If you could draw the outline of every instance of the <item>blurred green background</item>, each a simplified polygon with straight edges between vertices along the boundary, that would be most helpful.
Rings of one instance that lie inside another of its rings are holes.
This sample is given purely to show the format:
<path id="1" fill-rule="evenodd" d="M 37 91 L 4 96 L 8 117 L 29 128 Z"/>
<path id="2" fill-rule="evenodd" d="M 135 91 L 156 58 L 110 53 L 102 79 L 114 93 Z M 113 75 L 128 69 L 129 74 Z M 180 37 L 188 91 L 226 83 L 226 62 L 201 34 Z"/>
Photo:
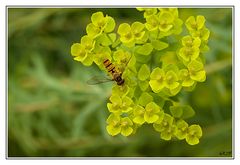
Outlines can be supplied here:
<path id="1" fill-rule="evenodd" d="M 126 157 L 183 157 L 189 156 L 200 157 L 217 157 L 222 156 L 227 157 L 232 156 L 232 31 L 232 8 L 179 8 L 180 19 L 186 20 L 188 16 L 201 14 L 205 16 L 207 21 L 206 26 L 211 30 L 211 36 L 209 41 L 210 51 L 205 55 L 206 59 L 207 80 L 203 83 L 199 83 L 194 91 L 190 93 L 182 92 L 179 97 L 186 100 L 196 110 L 196 115 L 187 122 L 191 124 L 198 123 L 203 127 L 203 136 L 198 145 L 190 146 L 184 141 L 165 141 L 161 140 L 158 133 L 153 130 L 152 126 L 145 125 L 139 129 L 136 134 L 128 138 L 120 136 L 110 138 L 105 129 L 108 113 L 106 104 L 111 93 L 111 83 L 92 86 L 87 86 L 86 81 L 94 75 L 104 74 L 96 67 L 85 67 L 80 63 L 74 61 L 70 54 L 70 48 L 73 42 L 78 42 L 85 33 L 85 27 L 90 21 L 91 13 L 101 11 L 115 18 L 117 24 L 125 22 L 144 21 L 142 13 L 132 8 L 114 8 L 110 9 L 86 8 L 8 8 L 8 156 L 35 156 L 89 157 L 96 156 L 117 157 L 121 156 Z"/>

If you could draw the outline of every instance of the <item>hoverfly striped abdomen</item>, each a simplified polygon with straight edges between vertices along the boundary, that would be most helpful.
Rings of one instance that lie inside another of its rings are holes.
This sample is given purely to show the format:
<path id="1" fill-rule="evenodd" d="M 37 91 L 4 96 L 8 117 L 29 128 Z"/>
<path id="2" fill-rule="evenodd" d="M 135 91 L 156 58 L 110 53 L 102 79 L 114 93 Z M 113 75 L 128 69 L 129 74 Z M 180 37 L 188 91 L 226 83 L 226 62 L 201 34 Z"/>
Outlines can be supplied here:
<path id="1" fill-rule="evenodd" d="M 103 63 L 105 67 L 109 73 L 113 74 L 117 72 L 115 67 L 111 62 L 110 60 L 106 59 L 106 61 L 105 59 Z"/>
<path id="2" fill-rule="evenodd" d="M 117 82 L 117 85 L 123 85 L 124 83 L 124 81 L 121 76 L 122 76 L 122 73 L 119 72 L 109 59 L 105 59 L 103 63 L 105 67 L 109 73 L 110 74 L 112 75 L 113 80 Z"/>

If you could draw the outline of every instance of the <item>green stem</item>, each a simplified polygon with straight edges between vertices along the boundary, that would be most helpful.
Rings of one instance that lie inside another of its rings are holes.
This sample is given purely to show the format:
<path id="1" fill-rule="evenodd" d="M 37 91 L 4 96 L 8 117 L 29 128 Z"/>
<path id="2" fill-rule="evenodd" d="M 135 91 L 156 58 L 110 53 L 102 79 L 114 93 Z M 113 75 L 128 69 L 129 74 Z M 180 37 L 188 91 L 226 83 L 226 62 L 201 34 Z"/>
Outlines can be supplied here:
<path id="1" fill-rule="evenodd" d="M 232 58 L 226 58 L 228 59 L 221 60 L 210 64 L 205 67 L 206 72 L 208 75 L 213 73 L 216 72 L 217 72 L 226 68 L 230 66 L 232 66 Z"/>

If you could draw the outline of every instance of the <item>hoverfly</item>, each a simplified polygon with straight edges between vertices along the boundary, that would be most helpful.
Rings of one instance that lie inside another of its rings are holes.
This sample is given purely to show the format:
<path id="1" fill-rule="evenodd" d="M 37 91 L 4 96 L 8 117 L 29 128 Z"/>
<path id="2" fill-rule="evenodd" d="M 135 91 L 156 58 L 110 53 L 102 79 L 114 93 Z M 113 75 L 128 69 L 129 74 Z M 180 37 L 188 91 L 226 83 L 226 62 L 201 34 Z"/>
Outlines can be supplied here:
<path id="1" fill-rule="evenodd" d="M 124 83 L 124 79 L 122 77 L 122 72 L 118 71 L 115 66 L 109 59 L 105 59 L 103 62 L 104 67 L 106 68 L 108 72 L 112 77 L 112 79 L 104 77 L 96 77 L 96 76 L 87 81 L 87 84 L 92 85 L 103 83 L 111 81 L 114 81 L 118 84 L 116 85 L 122 86 Z"/>

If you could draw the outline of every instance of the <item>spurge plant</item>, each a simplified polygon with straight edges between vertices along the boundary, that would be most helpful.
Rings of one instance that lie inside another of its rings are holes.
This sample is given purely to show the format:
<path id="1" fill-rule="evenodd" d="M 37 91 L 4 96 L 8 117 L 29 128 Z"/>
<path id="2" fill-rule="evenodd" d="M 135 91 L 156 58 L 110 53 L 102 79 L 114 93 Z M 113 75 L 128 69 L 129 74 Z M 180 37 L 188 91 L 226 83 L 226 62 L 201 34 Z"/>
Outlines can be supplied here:
<path id="1" fill-rule="evenodd" d="M 96 64 L 102 71 L 109 73 L 103 63 L 107 58 L 114 65 L 124 81 L 122 85 L 113 84 L 112 89 L 112 94 L 106 106 L 110 114 L 106 121 L 106 129 L 109 134 L 113 136 L 120 134 L 124 136 L 129 136 L 135 134 L 138 129 L 144 124 L 152 125 L 153 129 L 160 134 L 160 138 L 164 140 L 170 140 L 174 138 L 181 140 L 185 139 L 188 144 L 193 145 L 198 144 L 199 140 L 202 136 L 202 129 L 197 123 L 188 124 L 185 119 L 192 117 L 195 113 L 191 106 L 186 104 L 180 100 L 178 94 L 182 91 L 193 91 L 198 82 L 206 81 L 206 73 L 204 69 L 204 54 L 208 49 L 208 42 L 210 31 L 206 28 L 204 15 L 191 16 L 185 21 L 179 18 L 178 12 L 178 8 L 137 8 L 143 15 L 145 22 L 121 23 L 117 28 L 115 21 L 111 16 L 105 15 L 101 12 L 92 13 L 91 21 L 86 28 L 86 35 L 81 38 L 80 42 L 74 43 L 71 47 L 71 54 L 75 60 L 80 62 L 87 67 Z M 187 29 L 183 32 L 183 28 Z"/>

